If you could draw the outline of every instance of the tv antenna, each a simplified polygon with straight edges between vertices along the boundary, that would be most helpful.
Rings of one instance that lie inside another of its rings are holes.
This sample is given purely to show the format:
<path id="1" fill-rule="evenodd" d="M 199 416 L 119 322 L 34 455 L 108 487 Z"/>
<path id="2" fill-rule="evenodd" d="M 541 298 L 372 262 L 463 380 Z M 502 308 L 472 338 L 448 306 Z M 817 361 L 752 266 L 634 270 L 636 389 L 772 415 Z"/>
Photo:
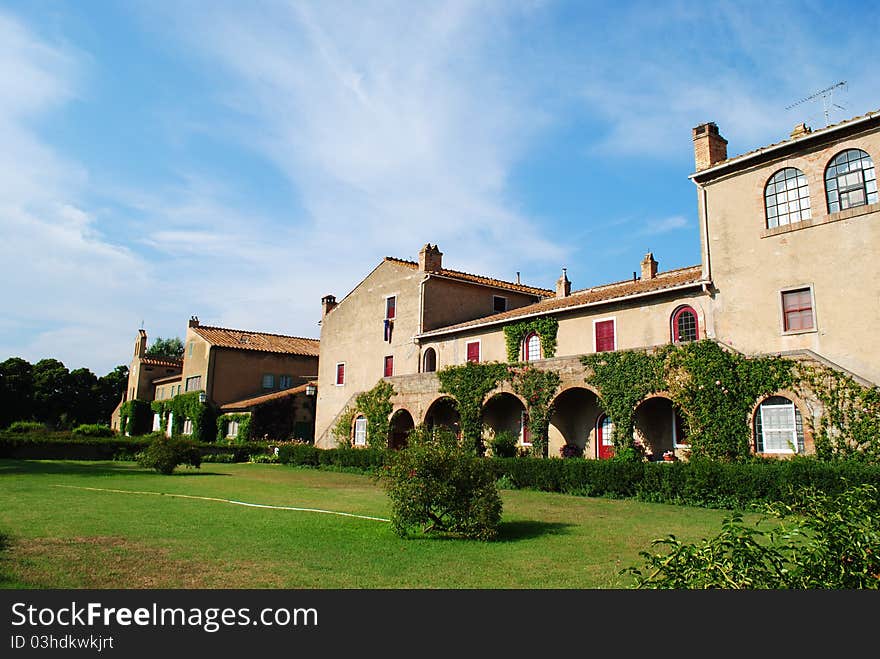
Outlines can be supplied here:
<path id="1" fill-rule="evenodd" d="M 788 106 L 784 109 L 789 110 L 808 101 L 812 101 L 818 98 L 822 97 L 825 122 L 826 127 L 830 124 L 830 111 L 834 108 L 845 110 L 845 108 L 833 102 L 833 93 L 836 88 L 846 88 L 847 82 L 841 81 L 802 99 Z"/>

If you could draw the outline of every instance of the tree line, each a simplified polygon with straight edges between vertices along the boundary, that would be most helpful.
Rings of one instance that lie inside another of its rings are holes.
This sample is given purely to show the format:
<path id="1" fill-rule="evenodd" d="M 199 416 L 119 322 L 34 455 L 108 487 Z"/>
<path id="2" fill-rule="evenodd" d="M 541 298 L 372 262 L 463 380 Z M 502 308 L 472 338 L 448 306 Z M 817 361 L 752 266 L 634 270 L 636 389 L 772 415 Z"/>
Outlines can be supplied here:
<path id="1" fill-rule="evenodd" d="M 127 385 L 128 367 L 124 365 L 118 366 L 104 376 L 98 377 L 87 368 L 78 368 L 71 371 L 59 360 L 51 358 L 43 359 L 33 364 L 19 357 L 11 357 L 0 364 L 0 428 L 5 428 L 14 421 L 37 421 L 57 429 L 72 428 L 84 423 L 99 423 L 109 425 L 111 414 L 120 400 Z"/>

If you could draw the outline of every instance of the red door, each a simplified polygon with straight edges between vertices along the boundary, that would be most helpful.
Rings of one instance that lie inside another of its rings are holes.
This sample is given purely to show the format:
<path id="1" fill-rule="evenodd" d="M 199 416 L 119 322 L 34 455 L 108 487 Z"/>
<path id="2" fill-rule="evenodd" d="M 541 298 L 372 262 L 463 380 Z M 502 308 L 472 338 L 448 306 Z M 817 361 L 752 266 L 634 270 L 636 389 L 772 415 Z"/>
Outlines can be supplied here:
<path id="1" fill-rule="evenodd" d="M 614 449 L 612 441 L 613 429 L 613 424 L 610 418 L 606 415 L 602 414 L 597 423 L 596 441 L 597 447 L 597 457 L 600 459 L 608 459 L 614 456 Z"/>
<path id="2" fill-rule="evenodd" d="M 480 342 L 472 342 L 467 344 L 466 353 L 467 351 L 467 362 L 480 362 Z"/>

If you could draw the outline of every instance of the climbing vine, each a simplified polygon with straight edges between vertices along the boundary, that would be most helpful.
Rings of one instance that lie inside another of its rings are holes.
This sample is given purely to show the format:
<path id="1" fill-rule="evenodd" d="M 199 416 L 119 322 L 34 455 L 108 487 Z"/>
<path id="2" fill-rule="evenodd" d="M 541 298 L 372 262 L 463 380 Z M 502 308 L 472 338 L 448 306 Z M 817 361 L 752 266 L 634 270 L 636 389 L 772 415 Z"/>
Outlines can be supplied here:
<path id="1" fill-rule="evenodd" d="M 488 393 L 508 377 L 507 365 L 496 362 L 467 362 L 463 365 L 449 366 L 437 372 L 441 392 L 450 394 L 456 401 L 459 414 L 462 437 L 466 444 L 473 448 L 476 454 L 480 455 L 484 452 L 481 417 L 483 400 Z"/>
<path id="2" fill-rule="evenodd" d="M 133 436 L 144 434 L 148 432 L 150 427 L 150 403 L 139 399 L 133 399 L 127 401 L 120 406 L 120 433 L 124 435 L 127 434 Z"/>
<path id="3" fill-rule="evenodd" d="M 532 445 L 532 454 L 537 457 L 547 457 L 548 441 L 548 430 L 550 418 L 553 412 L 552 402 L 561 382 L 561 376 L 554 371 L 540 370 L 527 365 L 510 369 L 512 388 L 525 399 L 527 404 L 528 424 L 528 430 Z"/>
<path id="4" fill-rule="evenodd" d="M 520 360 L 522 342 L 529 333 L 535 332 L 539 338 L 544 358 L 550 358 L 555 356 L 557 342 L 558 322 L 555 317 L 548 316 L 531 319 L 518 323 L 507 325 L 503 328 L 504 330 L 508 362 L 515 363 Z"/>
<path id="5" fill-rule="evenodd" d="M 247 413 L 235 413 L 233 414 L 223 414 L 217 418 L 217 434 L 216 438 L 218 442 L 224 442 L 230 439 L 227 433 L 229 423 L 234 422 L 238 423 L 238 430 L 233 440 L 237 442 L 247 442 L 250 438 L 251 414 Z"/>
<path id="6" fill-rule="evenodd" d="M 816 453 L 821 458 L 830 460 L 854 458 L 874 463 L 880 462 L 880 387 L 863 387 L 849 376 L 825 367 L 798 364 L 797 375 L 799 383 L 806 385 L 824 407 L 824 414 L 813 428 Z"/>
<path id="7" fill-rule="evenodd" d="M 355 401 L 357 411 L 365 416 L 367 420 L 367 445 L 372 448 L 387 448 L 390 428 L 390 418 L 393 408 L 390 398 L 395 393 L 392 384 L 384 380 L 380 380 L 371 390 L 358 394 Z"/>
<path id="8" fill-rule="evenodd" d="M 198 441 L 209 442 L 215 440 L 215 420 L 216 412 L 211 405 L 200 402 L 199 396 L 202 392 L 195 391 L 177 395 L 170 399 L 153 401 L 150 405 L 153 411 L 161 415 L 162 422 L 164 428 L 169 414 L 173 414 L 171 432 L 172 436 L 182 434 L 185 420 L 189 419 L 192 423 L 192 438 Z"/>
<path id="9" fill-rule="evenodd" d="M 352 444 L 352 429 L 355 418 L 357 414 L 357 408 L 348 405 L 338 416 L 336 422 L 333 426 L 331 431 L 337 442 L 337 445 L 344 448 L 350 448 Z"/>

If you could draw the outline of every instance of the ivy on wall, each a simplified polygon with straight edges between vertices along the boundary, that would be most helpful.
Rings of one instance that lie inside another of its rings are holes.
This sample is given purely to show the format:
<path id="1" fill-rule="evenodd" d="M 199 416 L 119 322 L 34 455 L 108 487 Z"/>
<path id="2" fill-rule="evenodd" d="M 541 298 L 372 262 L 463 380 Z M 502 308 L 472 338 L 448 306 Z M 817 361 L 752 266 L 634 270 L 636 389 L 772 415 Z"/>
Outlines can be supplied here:
<path id="1" fill-rule="evenodd" d="M 136 436 L 149 432 L 152 418 L 150 413 L 151 407 L 149 402 L 137 399 L 132 399 L 123 403 L 120 408 L 120 433 L 124 435 Z"/>
<path id="2" fill-rule="evenodd" d="M 193 439 L 203 442 L 210 442 L 215 439 L 216 429 L 215 421 L 216 415 L 214 408 L 210 405 L 199 401 L 200 390 L 177 395 L 170 399 L 153 401 L 150 405 L 153 411 L 161 415 L 163 427 L 166 427 L 168 414 L 173 414 L 171 432 L 172 436 L 182 434 L 185 420 L 189 419 L 193 424 L 192 435 Z"/>
<path id="3" fill-rule="evenodd" d="M 513 363 L 520 361 L 523 341 L 528 334 L 535 332 L 539 338 L 544 358 L 550 358 L 555 356 L 557 343 L 558 323 L 556 317 L 537 317 L 518 323 L 507 325 L 503 328 L 505 337 L 508 362 Z"/>
<path id="4" fill-rule="evenodd" d="M 336 422 L 333 426 L 331 431 L 339 447 L 349 448 L 352 446 L 352 431 L 355 417 L 357 416 L 357 411 L 356 407 L 348 406 L 338 415 Z"/>
<path id="5" fill-rule="evenodd" d="M 561 376 L 554 371 L 542 370 L 527 365 L 510 369 L 511 383 L 514 390 L 525 399 L 527 406 L 529 436 L 532 444 L 532 454 L 538 457 L 547 457 L 549 421 L 553 413 L 552 403 L 561 382 Z"/>
<path id="6" fill-rule="evenodd" d="M 247 442 L 250 438 L 250 429 L 252 416 L 248 413 L 231 413 L 219 415 L 216 422 L 217 430 L 216 440 L 219 442 L 225 442 L 229 439 L 228 432 L 228 424 L 235 421 L 239 424 L 238 429 L 233 441 L 240 442 Z"/>
<path id="7" fill-rule="evenodd" d="M 355 400 L 356 410 L 367 419 L 367 445 L 372 448 L 387 448 L 390 429 L 390 417 L 394 405 L 389 401 L 394 393 L 393 384 L 381 379 L 371 390 L 358 394 Z"/>
<path id="8" fill-rule="evenodd" d="M 508 377 L 508 366 L 497 362 L 467 362 L 462 365 L 448 366 L 437 372 L 440 385 L 440 392 L 450 394 L 456 402 L 460 418 L 460 426 L 464 442 L 471 447 L 477 455 L 482 455 L 484 448 L 482 437 L 482 407 L 485 396 Z"/>

